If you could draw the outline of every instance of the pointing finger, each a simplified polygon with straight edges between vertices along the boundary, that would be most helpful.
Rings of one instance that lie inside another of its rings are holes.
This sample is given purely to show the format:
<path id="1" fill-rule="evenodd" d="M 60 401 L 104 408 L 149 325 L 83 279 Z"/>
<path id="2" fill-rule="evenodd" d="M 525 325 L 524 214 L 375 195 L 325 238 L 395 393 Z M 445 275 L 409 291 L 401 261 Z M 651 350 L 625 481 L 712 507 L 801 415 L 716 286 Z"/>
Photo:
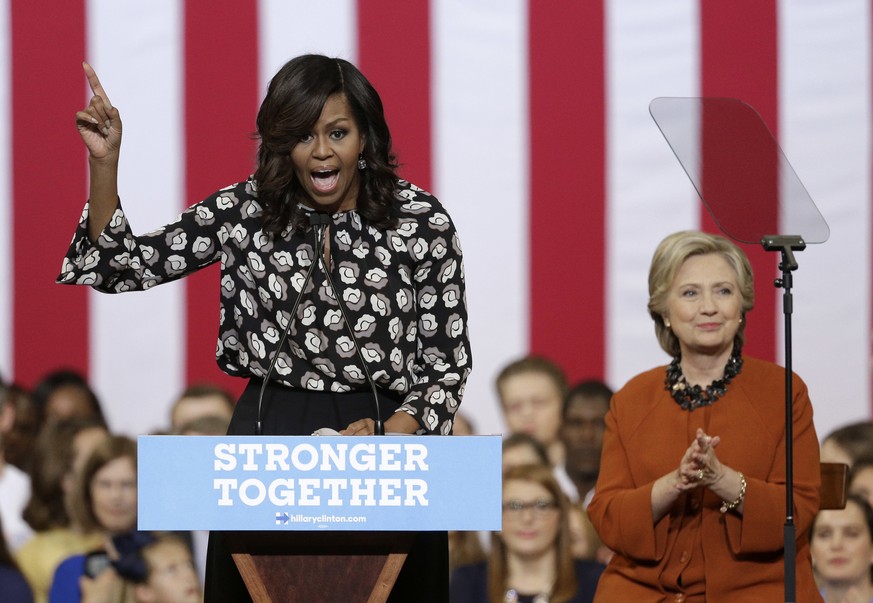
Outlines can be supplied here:
<path id="1" fill-rule="evenodd" d="M 95 71 L 87 62 L 83 62 L 83 67 L 90 87 L 93 93 L 103 99 L 108 110 L 112 109 L 111 103 Z"/>

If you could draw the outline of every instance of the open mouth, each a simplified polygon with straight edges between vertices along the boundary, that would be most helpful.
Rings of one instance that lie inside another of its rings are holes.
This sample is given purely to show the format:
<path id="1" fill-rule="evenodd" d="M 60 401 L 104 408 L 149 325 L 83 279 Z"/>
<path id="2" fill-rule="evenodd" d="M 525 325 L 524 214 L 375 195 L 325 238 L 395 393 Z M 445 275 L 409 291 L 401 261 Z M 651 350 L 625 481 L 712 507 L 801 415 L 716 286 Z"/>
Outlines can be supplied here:
<path id="1" fill-rule="evenodd" d="M 338 170 L 327 170 L 318 170 L 311 172 L 311 180 L 315 189 L 320 192 L 330 192 L 336 187 L 339 174 Z"/>

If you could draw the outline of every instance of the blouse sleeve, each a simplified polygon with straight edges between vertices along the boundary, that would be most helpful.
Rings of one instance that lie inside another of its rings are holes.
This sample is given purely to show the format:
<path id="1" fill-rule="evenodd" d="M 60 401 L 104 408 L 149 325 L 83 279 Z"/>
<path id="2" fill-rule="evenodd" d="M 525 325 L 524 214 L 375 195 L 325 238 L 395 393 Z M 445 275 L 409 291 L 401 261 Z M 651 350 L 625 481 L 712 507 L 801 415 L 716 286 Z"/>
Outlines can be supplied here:
<path id="1" fill-rule="evenodd" d="M 417 308 L 417 349 L 412 374 L 413 382 L 399 410 L 408 413 L 418 421 L 427 433 L 447 435 L 451 433 L 454 415 L 460 404 L 465 384 L 471 369 L 463 263 L 460 242 L 451 220 L 438 204 L 435 210 L 426 216 L 425 232 L 409 241 L 410 251 L 417 260 L 413 276 Z"/>
<path id="2" fill-rule="evenodd" d="M 651 500 L 653 481 L 639 486 L 634 483 L 627 451 L 621 437 L 614 399 L 605 418 L 606 430 L 604 436 L 600 470 L 594 496 L 588 507 L 589 516 L 596 530 L 607 547 L 627 557 L 647 561 L 659 561 L 666 551 L 670 513 L 654 523 Z"/>
<path id="3" fill-rule="evenodd" d="M 88 235 L 89 204 L 86 204 L 57 278 L 57 283 L 88 285 L 102 292 L 111 293 L 148 289 L 156 285 L 176 280 L 213 263 L 220 258 L 222 244 L 227 237 L 233 235 L 226 226 L 239 210 L 239 192 L 229 187 L 190 207 L 172 223 L 145 235 L 134 235 L 120 202 L 106 227 L 96 241 L 92 242 Z"/>
<path id="4" fill-rule="evenodd" d="M 766 479 L 746 475 L 747 485 L 742 514 L 727 513 L 725 522 L 729 544 L 735 554 L 779 552 L 783 549 L 786 499 L 785 448 L 784 427 L 780 426 L 773 430 L 781 434 Z M 813 423 L 813 412 L 806 385 L 795 375 L 793 379 L 793 408 L 792 425 L 794 446 L 793 481 L 794 522 L 798 539 L 804 537 L 819 507 L 820 485 L 820 460 L 818 442 Z"/>

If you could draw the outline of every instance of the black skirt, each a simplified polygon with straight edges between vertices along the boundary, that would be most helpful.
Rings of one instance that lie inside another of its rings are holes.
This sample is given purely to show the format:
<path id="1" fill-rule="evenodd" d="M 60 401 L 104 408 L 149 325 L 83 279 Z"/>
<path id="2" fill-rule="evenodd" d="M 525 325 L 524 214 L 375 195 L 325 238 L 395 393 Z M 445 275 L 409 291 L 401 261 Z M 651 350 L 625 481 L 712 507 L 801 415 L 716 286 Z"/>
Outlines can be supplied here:
<path id="1" fill-rule="evenodd" d="M 328 427 L 339 430 L 360 419 L 376 417 L 376 407 L 372 392 L 359 392 L 338 393 L 293 389 L 272 382 L 267 385 L 259 410 L 258 403 L 262 381 L 253 379 L 249 383 L 236 406 L 227 435 L 255 435 L 257 424 L 260 419 L 263 435 L 309 435 L 319 428 Z M 446 532 L 420 532 L 415 534 L 415 540 L 389 598 L 389 603 L 422 602 L 444 603 L 449 600 L 448 540 Z M 204 603 L 245 602 L 251 601 L 244 583 L 234 563 L 222 532 L 211 532 L 207 555 L 205 594 Z M 386 421 L 396 409 L 400 402 L 380 392 L 381 417 Z M 342 568 L 338 568 L 338 575 L 342 575 Z"/>

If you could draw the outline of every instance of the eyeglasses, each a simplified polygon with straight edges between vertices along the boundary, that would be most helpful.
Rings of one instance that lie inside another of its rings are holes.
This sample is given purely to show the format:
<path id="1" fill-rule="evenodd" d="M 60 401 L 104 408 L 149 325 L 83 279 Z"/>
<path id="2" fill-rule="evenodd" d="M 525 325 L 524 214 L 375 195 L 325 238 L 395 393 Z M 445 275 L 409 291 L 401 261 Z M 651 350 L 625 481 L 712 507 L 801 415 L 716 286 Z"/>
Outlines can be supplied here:
<path id="1" fill-rule="evenodd" d="M 511 517 L 521 517 L 525 510 L 531 510 L 534 516 L 538 518 L 547 516 L 553 511 L 558 510 L 558 505 L 555 500 L 547 499 L 540 499 L 530 502 L 523 502 L 516 500 L 511 500 L 503 503 L 502 508 L 504 513 Z"/>

